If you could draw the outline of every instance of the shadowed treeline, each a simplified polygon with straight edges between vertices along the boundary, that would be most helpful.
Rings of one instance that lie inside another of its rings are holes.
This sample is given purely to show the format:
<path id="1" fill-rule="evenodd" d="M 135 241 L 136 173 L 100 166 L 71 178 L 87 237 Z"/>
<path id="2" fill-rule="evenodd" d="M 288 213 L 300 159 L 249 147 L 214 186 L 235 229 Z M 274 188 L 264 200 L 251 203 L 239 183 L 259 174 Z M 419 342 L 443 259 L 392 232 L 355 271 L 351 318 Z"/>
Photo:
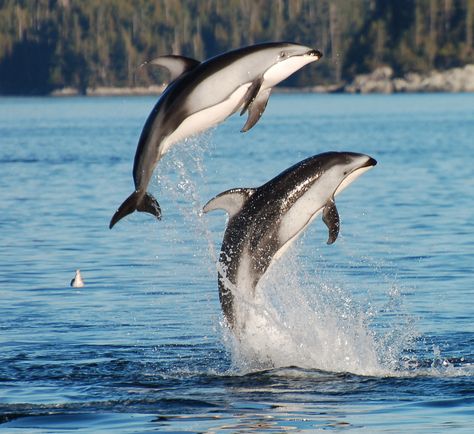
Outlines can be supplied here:
<path id="1" fill-rule="evenodd" d="M 204 59 L 223 51 L 243 45 L 271 40 L 288 40 L 302 43 L 322 50 L 325 56 L 316 68 L 307 68 L 291 78 L 286 85 L 300 85 L 320 83 L 338 83 L 352 79 L 355 74 L 368 72 L 381 65 L 390 65 L 399 76 L 409 71 L 424 72 L 434 69 L 443 69 L 474 62 L 474 0 L 163 0 L 21 0 L 0 0 L 0 94 L 46 94 L 57 88 L 74 87 L 85 93 L 87 87 L 108 86 L 133 86 L 136 67 L 144 61 L 162 54 L 173 53 Z M 157 80 L 144 69 L 139 74 L 140 84 L 154 84 Z"/>

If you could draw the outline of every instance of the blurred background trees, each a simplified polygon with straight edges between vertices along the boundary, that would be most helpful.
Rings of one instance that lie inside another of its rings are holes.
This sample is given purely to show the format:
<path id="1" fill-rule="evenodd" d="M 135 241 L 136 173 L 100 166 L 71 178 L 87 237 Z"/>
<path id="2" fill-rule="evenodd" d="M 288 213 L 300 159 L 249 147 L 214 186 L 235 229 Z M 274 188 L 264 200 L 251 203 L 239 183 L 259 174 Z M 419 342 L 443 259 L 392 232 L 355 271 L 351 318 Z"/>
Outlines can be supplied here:
<path id="1" fill-rule="evenodd" d="M 74 87 L 85 93 L 86 87 L 109 86 L 133 86 L 138 64 L 162 54 L 173 53 L 204 59 L 230 49 L 254 43 L 272 40 L 285 40 L 298 42 L 320 49 L 325 55 L 316 68 L 305 68 L 287 81 L 286 85 L 325 84 L 350 80 L 355 74 L 369 72 L 379 66 L 390 65 L 399 76 L 409 71 L 420 72 L 474 63 L 474 0 L 133 0 L 0 0 L 0 94 L 45 94 L 57 88 Z M 143 68 L 138 75 L 140 85 L 153 84 L 157 81 Z"/>

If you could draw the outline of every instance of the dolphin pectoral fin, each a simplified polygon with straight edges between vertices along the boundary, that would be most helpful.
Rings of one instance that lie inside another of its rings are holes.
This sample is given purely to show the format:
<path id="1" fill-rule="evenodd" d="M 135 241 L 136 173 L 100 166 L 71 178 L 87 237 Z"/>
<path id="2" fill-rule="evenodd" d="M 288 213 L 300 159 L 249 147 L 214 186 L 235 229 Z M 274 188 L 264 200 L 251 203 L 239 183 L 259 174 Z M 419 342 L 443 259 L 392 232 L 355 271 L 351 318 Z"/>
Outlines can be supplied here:
<path id="1" fill-rule="evenodd" d="M 160 207 L 158 203 L 154 197 L 147 192 L 140 201 L 140 194 L 138 191 L 134 191 L 120 206 L 112 218 L 109 225 L 109 230 L 120 220 L 124 217 L 132 213 L 136 210 L 149 213 L 155 216 L 159 219 L 161 219 L 161 211 Z"/>
<path id="2" fill-rule="evenodd" d="M 268 88 L 258 93 L 258 94 L 252 102 L 249 107 L 249 115 L 246 123 L 240 132 L 245 132 L 252 128 L 258 121 L 264 112 L 268 102 L 269 97 L 271 93 L 271 88 Z"/>
<path id="3" fill-rule="evenodd" d="M 328 245 L 332 244 L 336 241 L 339 231 L 340 225 L 340 221 L 338 212 L 333 198 L 330 198 L 326 204 L 323 211 L 322 218 L 323 222 L 325 223 L 329 230 L 329 235 L 327 243 Z"/>
<path id="4" fill-rule="evenodd" d="M 137 210 L 141 212 L 145 212 L 153 215 L 159 220 L 161 220 L 161 209 L 157 201 L 151 194 L 147 193 L 146 193 L 141 202 L 137 205 Z"/>
<path id="5" fill-rule="evenodd" d="M 263 81 L 261 78 L 253 81 L 251 85 L 250 85 L 241 101 L 241 104 L 242 108 L 240 114 L 240 116 L 242 116 L 253 102 L 257 96 L 260 90 Z"/>
<path id="6" fill-rule="evenodd" d="M 227 212 L 230 219 L 237 213 L 238 213 L 248 199 L 255 191 L 255 189 L 249 188 L 235 188 L 221 193 L 212 199 L 203 207 L 203 211 L 206 213 L 213 210 L 221 209 Z"/>
<path id="7" fill-rule="evenodd" d="M 160 66 L 165 68 L 169 71 L 170 75 L 170 82 L 175 80 L 185 73 L 190 71 L 197 67 L 200 63 L 199 61 L 194 59 L 183 56 L 173 55 L 164 55 L 147 62 L 144 62 L 140 67 L 147 65 L 155 65 Z"/>

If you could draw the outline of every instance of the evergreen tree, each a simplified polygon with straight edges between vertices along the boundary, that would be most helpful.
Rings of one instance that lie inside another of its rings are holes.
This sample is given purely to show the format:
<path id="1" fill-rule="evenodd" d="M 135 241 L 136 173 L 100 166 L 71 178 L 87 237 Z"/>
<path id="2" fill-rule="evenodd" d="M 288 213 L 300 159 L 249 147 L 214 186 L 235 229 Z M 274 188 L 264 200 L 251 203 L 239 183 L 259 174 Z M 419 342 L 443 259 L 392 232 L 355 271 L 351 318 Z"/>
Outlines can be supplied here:
<path id="1" fill-rule="evenodd" d="M 305 68 L 290 78 L 285 85 L 304 85 L 320 83 L 333 83 L 352 79 L 356 73 L 368 72 L 381 65 L 391 65 L 397 75 L 410 71 L 425 72 L 435 68 L 441 69 L 474 62 L 474 0 L 152 0 L 0 0 L 0 94 L 45 94 L 56 88 L 72 86 L 84 93 L 89 86 L 133 86 L 138 64 L 162 54 L 175 53 L 203 59 L 239 46 L 272 40 L 288 40 L 310 45 L 323 51 L 324 57 L 315 68 Z M 145 68 L 138 73 L 139 84 L 155 84 L 157 79 Z"/>

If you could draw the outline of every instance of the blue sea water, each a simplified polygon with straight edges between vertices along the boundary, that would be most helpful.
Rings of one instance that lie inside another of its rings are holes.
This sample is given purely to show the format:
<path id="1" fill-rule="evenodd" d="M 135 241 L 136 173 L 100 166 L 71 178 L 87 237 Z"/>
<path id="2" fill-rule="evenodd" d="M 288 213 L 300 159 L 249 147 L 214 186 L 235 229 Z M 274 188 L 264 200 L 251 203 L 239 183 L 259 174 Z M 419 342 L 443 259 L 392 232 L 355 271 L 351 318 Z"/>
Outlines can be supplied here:
<path id="1" fill-rule="evenodd" d="M 259 124 L 246 134 L 238 133 L 245 120 L 236 116 L 211 131 L 176 146 L 158 165 L 150 189 L 162 206 L 163 221 L 136 212 L 109 230 L 108 222 L 119 204 L 133 191 L 131 172 L 138 135 L 156 98 L 0 98 L 0 431 L 17 433 L 54 432 L 311 432 L 322 430 L 361 432 L 473 432 L 474 404 L 474 94 L 353 95 L 274 94 Z M 218 299 L 215 263 L 226 222 L 224 213 L 201 214 L 201 207 L 217 193 L 233 187 L 258 186 L 304 158 L 333 149 L 366 153 L 378 160 L 378 165 L 337 197 L 342 232 L 334 245 L 326 246 L 327 229 L 318 218 L 264 279 L 258 309 L 272 320 L 272 328 L 255 330 L 246 343 L 236 343 L 224 327 Z M 68 284 L 80 267 L 86 286 L 72 289 Z"/>

